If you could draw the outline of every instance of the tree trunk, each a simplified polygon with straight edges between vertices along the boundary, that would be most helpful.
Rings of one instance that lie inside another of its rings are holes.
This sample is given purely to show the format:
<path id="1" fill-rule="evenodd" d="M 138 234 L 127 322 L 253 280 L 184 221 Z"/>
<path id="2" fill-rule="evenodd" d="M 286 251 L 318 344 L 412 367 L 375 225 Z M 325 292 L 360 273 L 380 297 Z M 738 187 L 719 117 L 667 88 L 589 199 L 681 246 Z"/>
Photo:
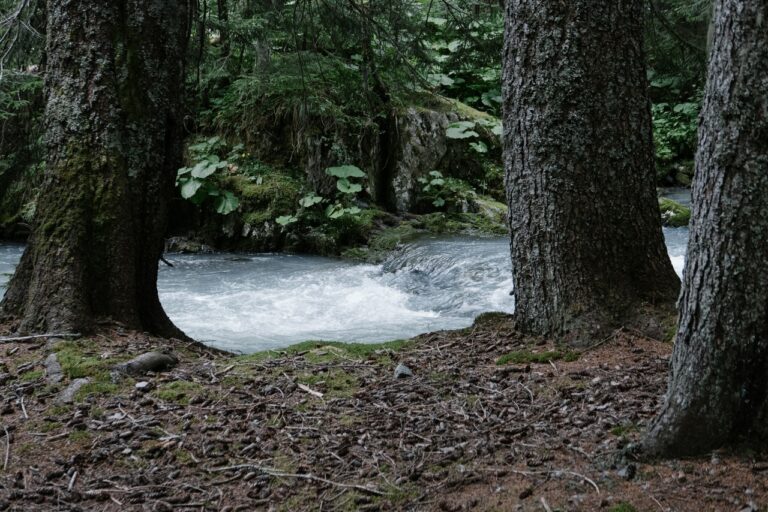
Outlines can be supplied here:
<path id="1" fill-rule="evenodd" d="M 644 444 L 649 453 L 657 455 L 682 455 L 699 453 L 743 440 L 755 446 L 764 446 L 768 436 L 768 248 L 768 55 L 768 4 L 764 1 L 718 0 L 715 4 L 715 29 L 700 129 L 693 193 L 693 211 L 678 330 L 672 361 L 672 371 L 664 408 L 652 425 Z"/>
<path id="2" fill-rule="evenodd" d="M 643 0 L 604 1 L 600 0 L 507 0 L 503 80 L 505 163 L 511 232 L 516 324 L 520 330 L 534 334 L 564 336 L 566 343 L 585 344 L 621 325 L 659 332 L 658 317 L 672 323 L 679 282 L 665 249 L 655 188 L 654 156 L 643 44 Z"/>
<path id="3" fill-rule="evenodd" d="M 18 319 L 20 331 L 89 331 L 97 319 L 110 319 L 131 327 L 169 336 L 183 335 L 169 320 L 160 305 L 156 287 L 158 260 L 162 252 L 167 213 L 166 201 L 173 192 L 174 177 L 181 158 L 181 124 L 179 102 L 183 73 L 185 2 L 174 0 L 149 3 L 137 0 L 106 2 L 99 0 L 52 0 L 48 1 L 46 142 L 48 147 L 47 168 L 37 206 L 37 216 L 30 241 L 1 305 L 4 315 Z"/>
<path id="4" fill-rule="evenodd" d="M 226 57 L 230 56 L 229 23 L 229 14 L 227 0 L 217 0 L 217 14 L 220 25 L 220 34 L 221 56 Z"/>

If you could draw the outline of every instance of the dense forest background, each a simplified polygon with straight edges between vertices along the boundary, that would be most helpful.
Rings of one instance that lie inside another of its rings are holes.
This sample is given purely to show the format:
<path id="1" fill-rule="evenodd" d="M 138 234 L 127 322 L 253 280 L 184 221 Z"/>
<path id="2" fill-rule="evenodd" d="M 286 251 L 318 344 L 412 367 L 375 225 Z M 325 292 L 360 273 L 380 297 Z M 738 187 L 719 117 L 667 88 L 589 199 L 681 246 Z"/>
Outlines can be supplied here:
<path id="1" fill-rule="evenodd" d="M 372 230 L 392 213 L 442 214 L 425 217 L 426 228 L 443 230 L 466 225 L 485 231 L 504 230 L 503 223 L 472 215 L 473 211 L 502 216 L 504 193 L 500 143 L 502 10 L 497 2 L 469 0 L 359 2 L 354 0 L 242 1 L 221 0 L 193 3 L 186 23 L 188 32 L 186 83 L 186 162 L 180 164 L 172 226 L 175 233 L 194 232 L 213 245 L 246 250 L 292 250 L 369 257 L 352 248 L 369 238 Z M 8 14 L 0 26 L 0 235 L 17 239 L 26 236 L 34 214 L 43 165 L 43 73 L 46 65 L 44 2 L 2 0 L 0 10 Z M 659 186 L 690 184 L 705 71 L 711 4 L 703 0 L 650 1 L 646 36 Z"/>

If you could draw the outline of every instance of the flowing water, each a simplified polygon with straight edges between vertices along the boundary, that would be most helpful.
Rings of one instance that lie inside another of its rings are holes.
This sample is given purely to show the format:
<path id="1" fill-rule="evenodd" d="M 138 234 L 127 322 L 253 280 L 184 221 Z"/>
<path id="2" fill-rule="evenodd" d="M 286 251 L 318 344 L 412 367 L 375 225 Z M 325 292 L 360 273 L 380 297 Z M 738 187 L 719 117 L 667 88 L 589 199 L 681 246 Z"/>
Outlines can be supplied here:
<path id="1" fill-rule="evenodd" d="M 513 311 L 512 286 L 508 238 L 424 238 L 407 246 L 381 265 L 362 264 L 320 257 L 277 254 L 250 254 L 166 255 L 175 267 L 161 266 L 158 286 L 162 302 L 171 319 L 190 336 L 221 348 L 245 353 L 284 346 L 309 339 L 372 342 L 404 338 L 435 330 L 467 327 L 481 311 Z M 687 228 L 664 228 L 664 232 L 670 256 L 678 274 L 682 274 L 688 232 Z M 0 245 L 0 294 L 23 249 L 21 245 Z"/>

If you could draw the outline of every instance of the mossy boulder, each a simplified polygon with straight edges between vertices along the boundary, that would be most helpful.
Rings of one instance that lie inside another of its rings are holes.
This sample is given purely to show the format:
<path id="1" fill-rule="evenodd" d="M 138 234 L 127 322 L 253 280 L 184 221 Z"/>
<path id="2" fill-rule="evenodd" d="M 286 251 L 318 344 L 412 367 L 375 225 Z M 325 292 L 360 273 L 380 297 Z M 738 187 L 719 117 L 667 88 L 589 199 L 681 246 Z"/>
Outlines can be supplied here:
<path id="1" fill-rule="evenodd" d="M 659 206 L 663 225 L 669 227 L 683 227 L 688 225 L 690 221 L 691 209 L 673 200 L 666 198 L 659 198 Z"/>

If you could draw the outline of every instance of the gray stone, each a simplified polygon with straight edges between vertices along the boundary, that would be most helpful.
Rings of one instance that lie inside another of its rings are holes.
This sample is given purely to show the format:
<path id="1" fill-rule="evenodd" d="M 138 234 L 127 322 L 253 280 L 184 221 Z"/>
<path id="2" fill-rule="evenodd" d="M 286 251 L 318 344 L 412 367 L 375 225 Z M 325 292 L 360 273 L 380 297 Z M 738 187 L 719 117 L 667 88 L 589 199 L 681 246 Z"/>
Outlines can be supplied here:
<path id="1" fill-rule="evenodd" d="M 150 371 L 157 372 L 163 371 L 175 366 L 178 362 L 178 358 L 171 354 L 160 352 L 147 352 L 125 363 L 116 365 L 113 369 L 119 372 L 131 375 L 143 375 Z"/>
<path id="2" fill-rule="evenodd" d="M 48 382 L 53 384 L 58 383 L 63 379 L 63 373 L 62 368 L 54 352 L 47 357 L 45 361 L 46 375 L 46 379 Z"/>
<path id="3" fill-rule="evenodd" d="M 86 378 L 78 378 L 73 381 L 62 391 L 57 399 L 57 402 L 62 404 L 69 403 L 73 403 L 75 395 L 82 387 L 90 382 L 90 379 Z"/>
<path id="4" fill-rule="evenodd" d="M 140 392 L 147 392 L 154 388 L 154 386 L 151 382 L 147 381 L 140 381 L 135 384 L 135 389 Z"/>
<path id="5" fill-rule="evenodd" d="M 411 369 L 403 363 L 399 363 L 395 369 L 394 374 L 394 378 L 397 379 L 413 377 L 413 373 Z"/>

